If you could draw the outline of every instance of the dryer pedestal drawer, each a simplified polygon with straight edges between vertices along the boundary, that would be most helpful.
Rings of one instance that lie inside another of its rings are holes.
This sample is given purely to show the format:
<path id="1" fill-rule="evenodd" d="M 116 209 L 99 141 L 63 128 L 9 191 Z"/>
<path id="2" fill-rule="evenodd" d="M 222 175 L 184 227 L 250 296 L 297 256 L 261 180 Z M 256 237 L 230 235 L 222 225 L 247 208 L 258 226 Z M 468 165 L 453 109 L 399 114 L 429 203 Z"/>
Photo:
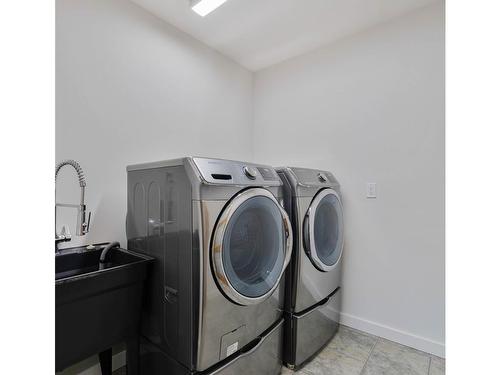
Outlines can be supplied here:
<path id="1" fill-rule="evenodd" d="M 311 310 L 299 315 L 289 314 L 286 323 L 286 335 L 284 357 L 284 362 L 297 368 L 313 356 L 329 342 L 338 330 L 340 315 L 340 295 L 341 289 L 339 288 L 329 299 L 322 304 Z"/>

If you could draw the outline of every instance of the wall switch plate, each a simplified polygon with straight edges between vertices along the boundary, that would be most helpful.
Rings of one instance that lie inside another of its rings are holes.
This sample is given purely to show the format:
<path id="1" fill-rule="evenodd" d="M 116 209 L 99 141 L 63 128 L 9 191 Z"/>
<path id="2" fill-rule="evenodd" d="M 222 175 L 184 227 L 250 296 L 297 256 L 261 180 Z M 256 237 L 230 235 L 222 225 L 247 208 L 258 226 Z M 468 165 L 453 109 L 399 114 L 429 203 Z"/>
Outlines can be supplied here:
<path id="1" fill-rule="evenodd" d="M 375 183 L 367 183 L 366 188 L 366 198 L 376 198 L 377 196 L 377 184 Z"/>

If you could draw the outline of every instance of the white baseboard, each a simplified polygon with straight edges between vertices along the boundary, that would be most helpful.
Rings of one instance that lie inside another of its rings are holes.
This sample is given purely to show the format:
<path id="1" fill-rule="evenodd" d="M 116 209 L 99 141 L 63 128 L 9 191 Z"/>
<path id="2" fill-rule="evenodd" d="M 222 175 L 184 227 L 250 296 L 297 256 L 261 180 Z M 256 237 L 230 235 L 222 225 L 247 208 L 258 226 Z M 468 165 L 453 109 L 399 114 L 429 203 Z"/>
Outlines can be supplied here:
<path id="1" fill-rule="evenodd" d="M 56 374 L 57 375 L 101 375 L 101 371 L 97 356 L 94 356 L 90 358 L 66 369 L 63 371 Z M 125 350 L 124 350 L 112 356 L 112 370 L 114 371 L 126 365 L 126 354 Z"/>
<path id="2" fill-rule="evenodd" d="M 433 340 L 396 329 L 374 322 L 367 320 L 345 313 L 340 313 L 341 319 L 340 317 L 341 324 L 393 341 L 443 358 L 445 357 L 445 344 Z"/>
<path id="3" fill-rule="evenodd" d="M 114 371 L 126 365 L 126 351 L 124 350 L 114 355 L 112 359 L 112 370 Z"/>
<path id="4" fill-rule="evenodd" d="M 126 365 L 126 351 L 122 351 L 112 356 L 112 370 L 114 371 Z M 101 369 L 99 364 L 98 363 L 93 366 L 85 370 L 78 375 L 101 375 Z"/>

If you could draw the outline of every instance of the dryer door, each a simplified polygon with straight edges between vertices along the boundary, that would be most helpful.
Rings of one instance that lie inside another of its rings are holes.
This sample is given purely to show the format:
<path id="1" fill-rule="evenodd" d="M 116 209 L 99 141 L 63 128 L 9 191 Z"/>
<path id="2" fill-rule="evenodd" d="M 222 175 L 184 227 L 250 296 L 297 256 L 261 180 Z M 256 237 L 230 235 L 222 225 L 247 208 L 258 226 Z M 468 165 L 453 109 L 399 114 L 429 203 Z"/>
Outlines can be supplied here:
<path id="1" fill-rule="evenodd" d="M 341 258 L 343 247 L 343 210 L 339 195 L 332 189 L 324 189 L 319 192 L 313 200 L 308 210 L 304 223 L 304 243 L 306 251 L 313 264 L 321 271 L 327 272 L 333 269 Z"/>
<path id="2" fill-rule="evenodd" d="M 291 230 L 291 224 L 287 214 L 270 192 L 262 188 L 253 188 L 242 192 L 235 196 L 225 208 L 219 218 L 214 231 L 211 250 L 212 263 L 216 281 L 228 298 L 241 305 L 247 305 L 259 303 L 269 297 L 277 287 L 291 256 L 293 236 Z"/>

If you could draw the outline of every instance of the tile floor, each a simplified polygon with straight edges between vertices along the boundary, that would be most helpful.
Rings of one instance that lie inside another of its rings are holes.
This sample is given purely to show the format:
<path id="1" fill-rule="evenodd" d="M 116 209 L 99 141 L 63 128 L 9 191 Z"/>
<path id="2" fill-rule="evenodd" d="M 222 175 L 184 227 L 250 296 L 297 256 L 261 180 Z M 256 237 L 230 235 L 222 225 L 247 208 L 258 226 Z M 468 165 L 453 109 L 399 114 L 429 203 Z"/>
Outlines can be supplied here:
<path id="1" fill-rule="evenodd" d="M 312 360 L 296 372 L 283 368 L 281 375 L 393 375 L 445 375 L 445 360 L 427 353 L 416 350 L 391 341 L 344 326 L 340 326 L 339 332 L 323 350 Z M 114 375 L 126 375 L 125 367 L 113 372 Z"/>
<path id="2" fill-rule="evenodd" d="M 441 358 L 407 347 L 397 343 L 344 326 L 340 326 L 339 332 L 323 350 L 312 360 L 296 372 L 284 368 L 281 375 L 324 375 L 328 374 L 343 375 L 445 375 L 445 360 Z"/>

